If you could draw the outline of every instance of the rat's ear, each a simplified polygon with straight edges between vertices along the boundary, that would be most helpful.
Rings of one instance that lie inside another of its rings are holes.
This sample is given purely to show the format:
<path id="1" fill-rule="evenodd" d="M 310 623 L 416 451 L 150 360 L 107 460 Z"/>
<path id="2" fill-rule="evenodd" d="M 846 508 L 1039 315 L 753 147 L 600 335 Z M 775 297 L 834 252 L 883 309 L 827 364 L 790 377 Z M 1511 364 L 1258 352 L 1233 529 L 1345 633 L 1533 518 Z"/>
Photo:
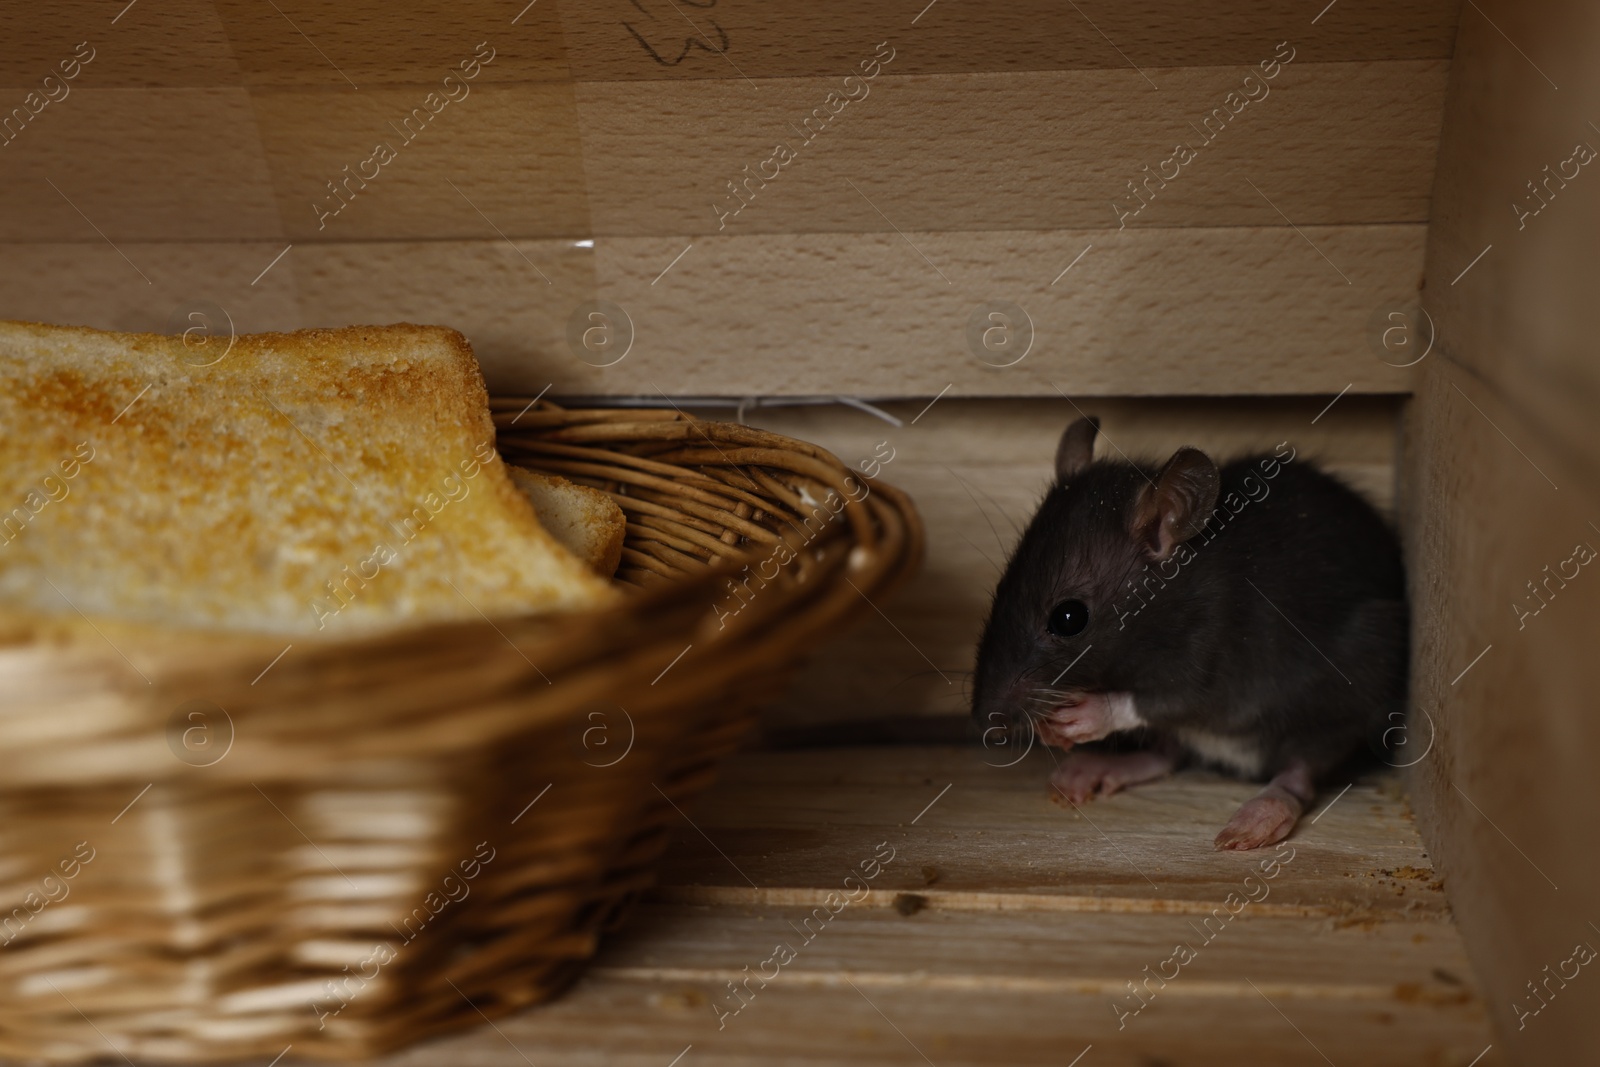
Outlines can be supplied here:
<path id="1" fill-rule="evenodd" d="M 1163 560 L 1171 556 L 1177 545 L 1200 532 L 1215 507 L 1220 485 L 1219 471 L 1209 457 L 1197 449 L 1185 447 L 1178 450 L 1161 469 L 1153 484 L 1140 489 L 1131 520 L 1131 533 L 1152 559 Z"/>
<path id="2" fill-rule="evenodd" d="M 1073 422 L 1064 432 L 1058 444 L 1055 461 L 1057 479 L 1060 484 L 1065 485 L 1092 461 L 1094 442 L 1099 426 L 1099 417 L 1086 417 Z"/>

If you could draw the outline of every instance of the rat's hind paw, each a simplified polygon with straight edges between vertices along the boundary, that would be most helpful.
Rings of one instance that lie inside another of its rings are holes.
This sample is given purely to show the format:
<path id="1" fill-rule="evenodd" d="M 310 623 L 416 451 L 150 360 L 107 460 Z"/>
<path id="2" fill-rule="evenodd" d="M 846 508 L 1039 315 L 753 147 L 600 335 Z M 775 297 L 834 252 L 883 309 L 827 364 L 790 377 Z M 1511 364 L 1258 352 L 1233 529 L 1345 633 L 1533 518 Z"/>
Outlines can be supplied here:
<path id="1" fill-rule="evenodd" d="M 1257 848 L 1273 844 L 1286 838 L 1293 829 L 1302 811 L 1300 803 L 1294 797 L 1264 793 L 1254 797 L 1241 806 L 1214 840 L 1214 847 L 1219 850 L 1240 850 Z"/>
<path id="2" fill-rule="evenodd" d="M 1097 796 L 1108 796 L 1125 787 L 1161 778 L 1174 770 L 1175 761 L 1171 756 L 1151 750 L 1123 753 L 1087 752 L 1081 749 L 1073 749 L 1066 754 L 1063 761 L 1052 774 L 1052 787 L 1072 803 L 1083 803 Z"/>

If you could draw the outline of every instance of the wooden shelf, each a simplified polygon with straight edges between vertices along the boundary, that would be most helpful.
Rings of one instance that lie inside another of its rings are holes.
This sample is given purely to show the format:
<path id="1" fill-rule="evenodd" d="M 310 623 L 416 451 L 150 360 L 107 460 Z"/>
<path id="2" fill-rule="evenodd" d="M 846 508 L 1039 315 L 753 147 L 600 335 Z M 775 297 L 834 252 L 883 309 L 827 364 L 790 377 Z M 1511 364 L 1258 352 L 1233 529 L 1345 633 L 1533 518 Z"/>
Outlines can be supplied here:
<path id="1" fill-rule="evenodd" d="M 1191 772 L 1075 811 L 1053 804 L 1046 791 L 1049 757 L 1036 752 L 1014 768 L 987 767 L 981 748 L 906 747 L 744 753 L 685 821 L 656 888 L 570 993 L 557 1003 L 392 1057 L 385 1064 L 610 1064 L 657 1067 L 739 1063 L 1152 1065 L 1496 1064 L 1486 1014 L 1442 894 L 1393 775 L 1366 775 L 1299 829 L 1275 878 L 1260 880 L 1265 853 L 1216 853 L 1210 839 L 1252 786 Z M 1181 941 L 1197 955 L 1119 1027 L 1114 1004 L 1137 1005 L 1126 985 L 1167 960 Z M 760 971 L 781 942 L 796 952 L 765 987 L 754 978 L 742 1010 L 719 1020 L 715 1005 L 738 1006 L 728 986 Z M 840 907 L 845 877 L 894 850 L 861 899 Z M 1225 922 L 1225 901 L 1252 872 L 1269 891 Z"/>

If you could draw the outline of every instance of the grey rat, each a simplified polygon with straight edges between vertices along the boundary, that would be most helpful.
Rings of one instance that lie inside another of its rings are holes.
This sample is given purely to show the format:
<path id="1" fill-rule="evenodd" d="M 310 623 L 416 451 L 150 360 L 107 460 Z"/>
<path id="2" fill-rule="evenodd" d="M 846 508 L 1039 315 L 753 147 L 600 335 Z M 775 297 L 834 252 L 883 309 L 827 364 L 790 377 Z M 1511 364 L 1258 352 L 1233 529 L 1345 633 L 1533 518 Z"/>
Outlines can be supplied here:
<path id="1" fill-rule="evenodd" d="M 1092 459 L 1098 419 L 1081 419 L 1067 428 L 1056 452 L 1056 479 L 1007 562 L 980 640 L 973 686 L 973 714 L 983 728 L 1000 728 L 1070 750 L 1052 777 L 1055 788 L 1075 803 L 1163 776 L 1190 759 L 1268 784 L 1239 809 L 1215 839 L 1216 848 L 1257 848 L 1288 837 L 1324 775 L 1366 747 L 1376 750 L 1404 710 L 1408 637 L 1403 565 L 1396 536 L 1365 499 L 1284 446 L 1218 466 L 1199 449 L 1181 448 L 1161 466 Z M 1072 748 L 1114 735 L 1132 740 L 1121 752 Z"/>

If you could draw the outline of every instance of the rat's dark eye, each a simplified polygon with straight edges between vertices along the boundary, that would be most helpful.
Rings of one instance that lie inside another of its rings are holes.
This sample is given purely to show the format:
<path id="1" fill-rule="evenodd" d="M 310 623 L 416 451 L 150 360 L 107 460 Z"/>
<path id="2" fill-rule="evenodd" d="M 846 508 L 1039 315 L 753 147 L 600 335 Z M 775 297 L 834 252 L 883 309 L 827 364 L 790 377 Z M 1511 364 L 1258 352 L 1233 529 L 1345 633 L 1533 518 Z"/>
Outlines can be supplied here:
<path id="1" fill-rule="evenodd" d="M 1049 632 L 1057 637 L 1068 637 L 1077 635 L 1085 629 L 1089 620 L 1089 610 L 1086 604 L 1078 600 L 1066 600 L 1056 605 L 1051 611 L 1047 625 Z"/>

